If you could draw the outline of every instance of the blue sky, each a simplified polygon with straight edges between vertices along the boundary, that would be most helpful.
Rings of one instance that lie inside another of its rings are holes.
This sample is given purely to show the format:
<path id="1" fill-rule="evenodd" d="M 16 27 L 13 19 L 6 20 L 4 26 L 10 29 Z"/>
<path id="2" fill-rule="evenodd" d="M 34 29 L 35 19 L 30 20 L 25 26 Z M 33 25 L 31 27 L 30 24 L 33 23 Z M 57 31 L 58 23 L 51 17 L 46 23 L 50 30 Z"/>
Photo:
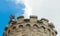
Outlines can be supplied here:
<path id="1" fill-rule="evenodd" d="M 21 15 L 24 13 L 24 10 L 21 9 L 25 8 L 24 4 L 15 4 L 15 2 L 3 0 L 0 0 L 0 36 L 2 36 L 2 35 L 4 31 L 4 27 L 7 26 L 10 19 L 10 17 L 9 19 L 10 14 L 14 14 L 15 16 L 18 12 L 20 16 Z"/>

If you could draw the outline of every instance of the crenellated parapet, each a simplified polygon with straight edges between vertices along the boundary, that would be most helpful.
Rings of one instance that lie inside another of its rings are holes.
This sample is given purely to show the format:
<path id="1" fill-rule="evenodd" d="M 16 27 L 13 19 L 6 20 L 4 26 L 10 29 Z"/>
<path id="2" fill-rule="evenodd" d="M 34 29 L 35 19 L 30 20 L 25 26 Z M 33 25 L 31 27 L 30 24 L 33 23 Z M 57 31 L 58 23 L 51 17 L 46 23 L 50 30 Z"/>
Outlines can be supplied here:
<path id="1" fill-rule="evenodd" d="M 5 31 L 3 35 L 4 36 L 38 36 L 36 35 L 41 36 L 56 36 L 57 34 L 57 30 L 56 32 L 55 27 L 53 23 L 49 23 L 49 20 L 45 19 L 46 18 L 41 18 L 39 21 L 37 16 L 30 16 L 30 18 L 29 19 L 25 19 L 24 16 L 20 16 L 16 18 L 18 19 L 15 21 L 13 16 L 9 17 L 12 19 L 9 21 L 9 23 L 8 27 L 5 27 Z"/>

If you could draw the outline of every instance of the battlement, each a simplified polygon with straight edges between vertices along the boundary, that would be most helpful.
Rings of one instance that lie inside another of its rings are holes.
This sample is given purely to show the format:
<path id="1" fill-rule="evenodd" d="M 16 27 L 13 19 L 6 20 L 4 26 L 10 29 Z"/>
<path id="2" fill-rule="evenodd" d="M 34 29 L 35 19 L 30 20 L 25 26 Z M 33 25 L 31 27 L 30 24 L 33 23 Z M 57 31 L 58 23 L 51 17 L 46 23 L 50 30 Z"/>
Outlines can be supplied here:
<path id="1" fill-rule="evenodd" d="M 17 23 L 20 23 L 24 21 L 24 16 L 21 16 L 17 17 Z"/>
<path id="2" fill-rule="evenodd" d="M 51 28 L 55 28 L 54 24 L 53 23 L 49 23 L 49 25 Z"/>
<path id="3" fill-rule="evenodd" d="M 13 19 L 10 20 L 8 27 L 5 28 L 5 31 L 7 33 L 7 36 L 10 35 L 10 36 L 15 36 L 15 35 L 17 36 L 17 35 L 22 36 L 22 34 L 24 34 L 27 35 L 27 33 L 26 32 L 33 34 L 34 36 L 37 36 L 37 34 L 36 33 L 38 33 L 38 35 L 40 36 L 40 35 L 43 35 L 42 33 L 45 33 L 46 35 L 43 36 L 51 36 L 51 35 L 54 36 L 54 35 L 57 35 L 57 31 L 55 30 L 55 26 L 53 25 L 53 23 L 49 23 L 49 20 L 45 19 L 45 18 L 42 18 L 42 19 L 38 20 L 38 17 L 37 16 L 30 16 L 30 18 L 29 19 L 25 19 L 24 16 L 19 16 L 19 17 L 17 17 L 17 20 L 15 21 Z M 23 33 L 21 33 L 22 31 Z M 32 31 L 33 33 L 31 33 Z M 38 32 L 40 32 L 39 34 Z M 4 35 L 6 35 L 5 33 Z M 30 32 L 29 32 L 30 31 Z M 53 31 L 54 31 L 54 32 Z M 20 32 L 20 33 L 19 33 Z M 47 34 L 46 33 L 47 33 Z M 52 33 L 53 33 L 53 34 Z"/>
<path id="4" fill-rule="evenodd" d="M 10 20 L 9 25 L 10 23 L 13 24 L 16 22 L 17 23 L 22 23 L 26 22 L 33 23 L 39 23 L 40 24 L 41 23 L 45 25 L 51 27 L 49 28 L 53 28 L 56 27 L 52 24 L 54 23 L 49 23 L 49 20 L 44 18 L 41 18 L 39 21 L 37 16 L 30 16 L 30 19 L 25 19 L 24 16 L 19 16 L 18 18 L 17 16 L 17 21 Z"/>
<path id="5" fill-rule="evenodd" d="M 43 18 L 39 21 L 44 21 L 49 22 L 49 20 L 45 18 Z"/>
<path id="6" fill-rule="evenodd" d="M 17 22 L 20 23 L 25 21 L 23 20 L 27 20 L 29 19 L 25 19 L 24 16 L 21 16 L 17 17 Z M 30 17 L 29 21 L 32 22 L 30 23 L 37 22 L 37 16 L 30 16 Z"/>
<path id="7" fill-rule="evenodd" d="M 36 16 L 30 16 L 30 18 L 37 18 L 35 19 L 39 18 Z"/>
<path id="8" fill-rule="evenodd" d="M 25 17 L 24 16 L 21 16 L 17 17 L 17 19 L 21 19 Z"/>

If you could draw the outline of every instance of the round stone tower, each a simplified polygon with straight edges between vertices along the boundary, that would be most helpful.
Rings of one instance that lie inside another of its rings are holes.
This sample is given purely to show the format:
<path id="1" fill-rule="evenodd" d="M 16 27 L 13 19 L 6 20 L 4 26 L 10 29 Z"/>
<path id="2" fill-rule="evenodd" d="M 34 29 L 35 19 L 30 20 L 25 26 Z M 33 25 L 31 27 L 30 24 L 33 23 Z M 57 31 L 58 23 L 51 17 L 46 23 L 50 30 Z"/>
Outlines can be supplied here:
<path id="1" fill-rule="evenodd" d="M 55 25 L 54 27 L 53 23 L 49 23 L 49 20 L 48 20 L 44 18 L 43 18 L 39 20 L 36 20 L 39 18 L 36 16 L 30 16 L 30 18 L 28 19 L 24 19 L 24 16 L 20 16 L 16 18 L 18 19 L 15 21 L 14 20 L 14 16 L 10 16 L 11 20 L 10 19 L 9 24 L 6 28 L 5 26 L 5 32 L 4 30 L 3 36 L 56 36 L 57 35 L 57 31 L 55 29 Z"/>

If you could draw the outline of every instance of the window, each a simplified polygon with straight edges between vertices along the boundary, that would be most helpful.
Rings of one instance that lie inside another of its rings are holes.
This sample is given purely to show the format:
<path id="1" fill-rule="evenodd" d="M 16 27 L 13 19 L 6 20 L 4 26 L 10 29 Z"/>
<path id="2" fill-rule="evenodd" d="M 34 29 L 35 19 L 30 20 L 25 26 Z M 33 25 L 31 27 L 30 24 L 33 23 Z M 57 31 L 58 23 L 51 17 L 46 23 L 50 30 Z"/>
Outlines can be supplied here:
<path id="1" fill-rule="evenodd" d="M 19 25 L 20 31 L 24 30 L 23 25 Z"/>
<path id="2" fill-rule="evenodd" d="M 47 36 L 45 27 L 43 26 L 40 27 L 41 30 L 40 30 L 42 34 L 42 36 Z"/>
<path id="3" fill-rule="evenodd" d="M 39 29 L 38 25 L 34 24 L 33 27 L 33 31 L 38 31 L 38 27 Z"/>
<path id="4" fill-rule="evenodd" d="M 30 24 L 26 24 L 26 28 L 30 28 L 31 27 Z"/>
<path id="5" fill-rule="evenodd" d="M 16 30 L 16 27 L 13 27 L 13 30 Z"/>
<path id="6" fill-rule="evenodd" d="M 40 26 L 44 29 L 46 28 L 44 26 Z"/>
<path id="7" fill-rule="evenodd" d="M 52 31 L 52 36 L 54 36 L 54 33 Z"/>
<path id="8" fill-rule="evenodd" d="M 37 30 L 38 26 L 39 25 L 34 24 L 33 27 L 34 28 L 36 28 Z"/>
<path id="9" fill-rule="evenodd" d="M 8 35 L 10 32 L 10 30 L 8 30 Z"/>
<path id="10" fill-rule="evenodd" d="M 19 25 L 19 28 L 23 28 L 23 25 Z"/>
<path id="11" fill-rule="evenodd" d="M 49 28 L 47 31 L 48 36 L 51 36 L 51 30 Z"/>
<path id="12" fill-rule="evenodd" d="M 40 30 L 43 34 L 45 31 L 45 27 L 43 26 L 42 27 L 41 25 Z"/>

